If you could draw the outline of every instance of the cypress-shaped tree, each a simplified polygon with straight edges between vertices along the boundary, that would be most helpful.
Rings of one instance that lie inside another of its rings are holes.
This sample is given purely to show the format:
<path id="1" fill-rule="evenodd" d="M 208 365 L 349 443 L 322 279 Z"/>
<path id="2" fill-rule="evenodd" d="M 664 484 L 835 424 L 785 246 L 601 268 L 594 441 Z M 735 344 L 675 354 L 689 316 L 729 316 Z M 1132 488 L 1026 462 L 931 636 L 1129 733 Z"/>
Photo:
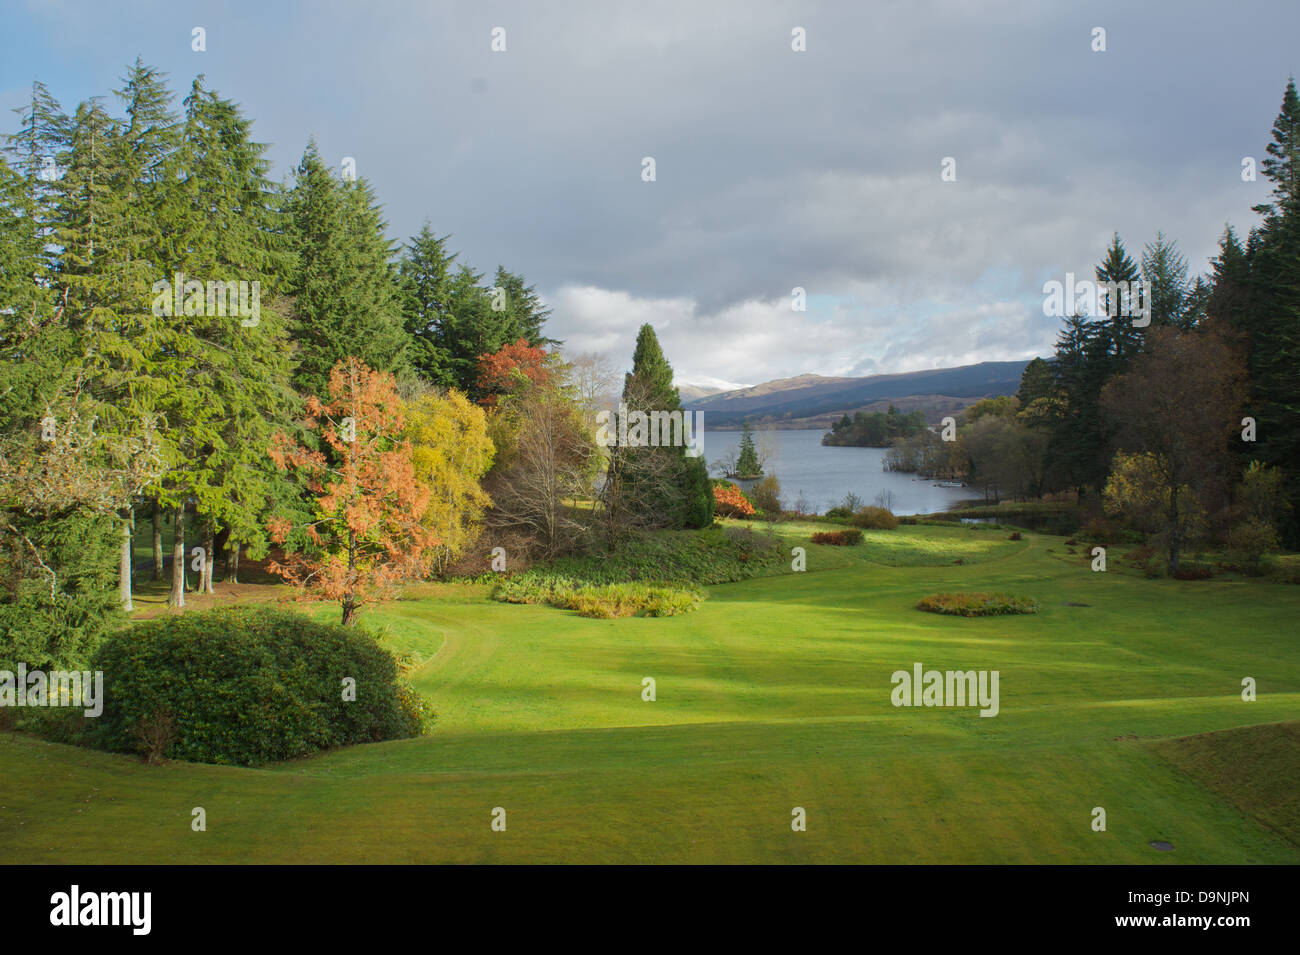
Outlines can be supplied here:
<path id="1" fill-rule="evenodd" d="M 630 487 L 630 497 L 648 512 L 645 516 L 649 522 L 675 527 L 704 527 L 713 521 L 714 501 L 703 457 L 689 457 L 685 448 L 630 447 L 619 449 L 626 461 L 625 481 Z M 644 324 L 639 331 L 633 357 L 633 369 L 625 377 L 623 400 L 629 411 L 648 413 L 656 411 L 678 412 L 684 415 L 678 391 L 673 384 L 673 373 L 651 324 Z"/>

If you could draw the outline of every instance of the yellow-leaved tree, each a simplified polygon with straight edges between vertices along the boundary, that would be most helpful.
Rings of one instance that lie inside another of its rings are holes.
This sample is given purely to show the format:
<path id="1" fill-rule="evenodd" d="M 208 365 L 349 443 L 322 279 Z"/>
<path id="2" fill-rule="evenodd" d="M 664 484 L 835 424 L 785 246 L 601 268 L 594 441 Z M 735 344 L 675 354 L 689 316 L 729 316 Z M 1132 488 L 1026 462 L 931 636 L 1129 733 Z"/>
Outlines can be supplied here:
<path id="1" fill-rule="evenodd" d="M 405 404 L 406 436 L 412 444 L 415 478 L 430 489 L 429 505 L 423 516 L 424 523 L 441 542 L 433 568 L 440 574 L 476 540 L 484 510 L 493 503 L 479 481 L 492 465 L 496 449 L 488 436 L 485 410 L 454 388 L 444 393 L 430 392 L 412 398 Z"/>

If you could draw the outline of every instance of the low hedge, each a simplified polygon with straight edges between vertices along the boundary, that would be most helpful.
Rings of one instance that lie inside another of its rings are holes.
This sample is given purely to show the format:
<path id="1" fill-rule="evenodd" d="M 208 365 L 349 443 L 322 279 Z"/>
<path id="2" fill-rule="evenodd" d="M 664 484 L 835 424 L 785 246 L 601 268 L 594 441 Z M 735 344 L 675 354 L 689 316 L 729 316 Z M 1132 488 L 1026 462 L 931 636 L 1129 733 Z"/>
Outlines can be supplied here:
<path id="1" fill-rule="evenodd" d="M 530 604 L 546 604 L 560 608 L 573 610 L 580 616 L 605 619 L 638 615 L 652 617 L 671 616 L 694 611 L 705 598 L 704 592 L 692 586 L 630 582 L 595 585 L 564 579 L 519 577 L 502 580 L 492 596 L 503 602 Z"/>
<path id="2" fill-rule="evenodd" d="M 1033 614 L 1038 612 L 1038 604 L 1032 597 L 999 593 L 940 593 L 924 597 L 917 605 L 918 609 L 935 613 L 968 617 L 1022 614 Z"/>
<path id="3" fill-rule="evenodd" d="M 407 685 L 393 656 L 365 631 L 315 620 L 298 613 L 278 609 L 235 607 L 162 618 L 120 631 L 103 641 L 93 665 L 104 673 L 104 712 L 89 732 L 87 742 L 115 751 L 144 750 L 152 761 L 168 758 L 219 764 L 259 765 L 350 744 L 415 736 L 429 729 L 433 718 L 422 699 Z M 344 701 L 344 678 L 355 679 L 355 701 Z"/>
<path id="4" fill-rule="evenodd" d="M 840 546 L 856 546 L 861 544 L 863 540 L 863 534 L 861 530 L 855 529 L 850 529 L 836 532 L 824 532 L 814 533 L 811 538 L 813 543 L 818 544 Z"/>

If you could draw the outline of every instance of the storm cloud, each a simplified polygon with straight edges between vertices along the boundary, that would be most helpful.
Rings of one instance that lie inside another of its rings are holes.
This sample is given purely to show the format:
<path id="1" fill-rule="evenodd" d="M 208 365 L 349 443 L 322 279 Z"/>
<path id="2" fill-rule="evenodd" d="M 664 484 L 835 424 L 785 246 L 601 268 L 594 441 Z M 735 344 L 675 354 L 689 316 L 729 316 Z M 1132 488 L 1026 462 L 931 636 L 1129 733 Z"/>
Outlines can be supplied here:
<path id="1" fill-rule="evenodd" d="M 19 106 L 33 77 L 43 79 L 66 107 L 112 88 L 135 55 L 168 72 L 179 94 L 195 74 L 241 103 L 284 177 L 312 135 L 331 162 L 351 156 L 384 203 L 392 237 L 400 242 L 427 221 L 481 271 L 503 264 L 534 281 L 555 312 L 548 330 L 572 351 L 600 350 L 625 363 L 638 324 L 651 321 L 680 375 L 752 382 L 809 372 L 844 375 L 902 371 L 1047 353 L 1059 324 L 1041 313 L 1043 281 L 1090 273 L 1116 230 L 1135 259 L 1157 229 L 1178 240 L 1194 272 L 1205 270 L 1226 222 L 1248 229 L 1267 184 L 1241 181 L 1241 158 L 1262 156 L 1287 77 L 1298 69 L 1300 6 L 1291 2 L 1015 3 L 402 3 L 368 3 L 33 3 L 17 12 L 4 49 L 3 105 Z M 807 311 L 791 310 L 793 288 L 806 289 Z M 206 30 L 207 51 L 190 49 L 195 26 Z M 955 159 L 956 180 L 940 181 L 943 158 Z M 1093 51 L 1095 27 L 1106 29 L 1106 52 Z M 643 158 L 655 159 L 655 181 L 642 180 Z M 796 27 L 806 33 L 806 52 L 791 49 Z M 504 28 L 505 51 L 491 50 L 496 27 Z"/>

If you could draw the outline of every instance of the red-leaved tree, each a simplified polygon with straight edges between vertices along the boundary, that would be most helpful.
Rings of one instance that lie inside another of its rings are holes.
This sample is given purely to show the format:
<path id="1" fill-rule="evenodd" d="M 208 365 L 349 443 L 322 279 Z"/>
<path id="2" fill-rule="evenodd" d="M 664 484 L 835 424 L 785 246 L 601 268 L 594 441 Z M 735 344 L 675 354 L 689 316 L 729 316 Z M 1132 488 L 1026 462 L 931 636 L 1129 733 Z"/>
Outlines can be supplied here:
<path id="1" fill-rule="evenodd" d="M 374 371 L 356 357 L 339 361 L 330 373 L 328 403 L 314 396 L 307 401 L 307 428 L 318 432 L 323 442 L 320 451 L 299 446 L 283 433 L 276 434 L 269 455 L 279 468 L 293 470 L 314 497 L 314 519 L 301 528 L 281 515 L 267 522 L 272 541 L 286 548 L 286 558 L 269 562 L 269 570 L 308 592 L 341 603 L 343 625 L 352 625 L 361 606 L 393 593 L 399 581 L 424 577 L 439 542 L 420 520 L 428 506 L 430 490 L 416 479 L 410 442 L 402 438 L 401 402 L 392 375 Z"/>
<path id="2" fill-rule="evenodd" d="M 506 345 L 496 352 L 479 356 L 476 384 L 483 396 L 478 400 L 482 405 L 495 406 L 498 396 L 514 393 L 525 381 L 537 386 L 545 386 L 552 380 L 554 370 L 548 353 L 540 347 L 529 346 L 526 339 L 521 337 L 515 343 Z"/>

